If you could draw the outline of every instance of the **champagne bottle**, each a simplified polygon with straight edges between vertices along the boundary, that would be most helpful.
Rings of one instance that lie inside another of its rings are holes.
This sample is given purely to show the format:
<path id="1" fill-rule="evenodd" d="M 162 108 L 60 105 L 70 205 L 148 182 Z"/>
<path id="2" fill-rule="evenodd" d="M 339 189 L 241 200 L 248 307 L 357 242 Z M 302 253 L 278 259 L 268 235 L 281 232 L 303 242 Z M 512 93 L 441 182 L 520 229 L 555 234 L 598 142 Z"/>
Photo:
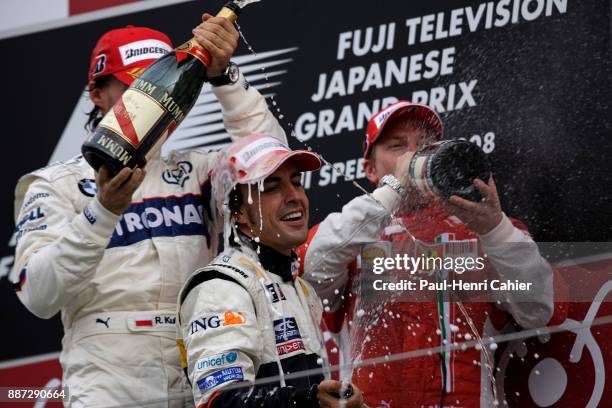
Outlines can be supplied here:
<path id="1" fill-rule="evenodd" d="M 424 196 L 432 198 L 437 197 L 449 198 L 453 194 L 474 201 L 479 201 L 481 197 L 478 191 L 473 185 L 473 180 L 477 178 L 487 182 L 491 173 L 489 164 L 484 153 L 476 144 L 463 140 L 451 140 L 437 142 L 425 146 L 417 151 L 411 160 L 408 171 L 411 182 Z"/>
<path id="2" fill-rule="evenodd" d="M 88 162 L 96 171 L 104 164 L 110 165 L 111 173 L 115 174 L 125 167 L 133 168 L 145 166 L 146 162 L 158 152 L 163 144 L 190 111 L 198 97 L 206 77 L 207 67 L 210 63 L 211 55 L 193 38 L 160 58 L 144 70 L 106 114 L 82 146 L 82 154 Z M 226 18 L 232 22 L 236 21 L 241 10 L 249 1 L 231 1 L 224 6 L 217 15 Z"/>

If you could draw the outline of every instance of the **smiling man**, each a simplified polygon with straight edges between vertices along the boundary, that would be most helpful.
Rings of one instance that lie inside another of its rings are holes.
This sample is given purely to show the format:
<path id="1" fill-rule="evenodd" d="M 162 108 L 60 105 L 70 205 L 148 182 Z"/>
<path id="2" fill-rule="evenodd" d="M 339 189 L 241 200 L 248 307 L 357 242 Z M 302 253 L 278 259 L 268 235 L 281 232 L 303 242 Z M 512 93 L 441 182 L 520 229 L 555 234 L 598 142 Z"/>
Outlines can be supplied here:
<path id="1" fill-rule="evenodd" d="M 320 372 L 285 379 L 286 374 L 322 368 L 325 357 L 324 342 L 319 328 L 322 314 L 321 303 L 311 286 L 297 277 L 297 256 L 291 250 L 305 241 L 308 233 L 309 202 L 301 183 L 301 172 L 320 168 L 319 156 L 307 151 L 291 151 L 286 145 L 271 137 L 254 135 L 231 145 L 220 158 L 212 174 L 213 193 L 225 217 L 225 250 L 205 268 L 197 270 L 186 282 L 178 298 L 179 331 L 186 355 L 186 366 L 196 404 L 208 407 L 235 407 L 252 406 L 275 407 L 338 407 L 342 383 L 325 379 Z M 345 401 L 348 408 L 361 406 L 362 394 L 354 388 L 352 396 Z M 252 386 L 254 380 L 275 377 L 273 382 Z"/>

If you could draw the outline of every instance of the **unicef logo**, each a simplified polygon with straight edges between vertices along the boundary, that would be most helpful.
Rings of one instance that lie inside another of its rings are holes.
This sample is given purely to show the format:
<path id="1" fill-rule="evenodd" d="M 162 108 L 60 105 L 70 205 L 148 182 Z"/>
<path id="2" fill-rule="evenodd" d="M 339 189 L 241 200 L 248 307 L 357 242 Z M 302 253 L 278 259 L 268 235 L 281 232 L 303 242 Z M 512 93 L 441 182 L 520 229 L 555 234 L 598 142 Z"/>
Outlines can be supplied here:
<path id="1" fill-rule="evenodd" d="M 226 361 L 229 363 L 233 363 L 236 361 L 237 357 L 237 353 L 235 352 L 231 352 L 226 355 Z"/>

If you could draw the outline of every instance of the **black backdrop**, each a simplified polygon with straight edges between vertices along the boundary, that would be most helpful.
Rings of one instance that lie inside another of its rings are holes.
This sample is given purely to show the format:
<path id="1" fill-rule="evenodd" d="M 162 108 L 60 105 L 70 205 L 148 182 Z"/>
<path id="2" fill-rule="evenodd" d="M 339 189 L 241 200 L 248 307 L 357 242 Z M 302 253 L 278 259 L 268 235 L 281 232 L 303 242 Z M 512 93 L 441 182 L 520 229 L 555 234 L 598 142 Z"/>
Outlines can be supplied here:
<path id="1" fill-rule="evenodd" d="M 287 70 L 274 98 L 288 134 L 297 122 L 296 133 L 332 163 L 359 159 L 365 124 L 356 120 L 360 109 L 371 108 L 385 98 L 405 99 L 455 89 L 454 103 L 445 97 L 442 117 L 446 125 L 446 137 L 489 141 L 490 156 L 505 212 L 523 220 L 538 241 L 609 241 L 612 234 L 612 175 L 612 108 L 611 5 L 609 0 L 502 0 L 511 12 L 514 4 L 528 3 L 526 13 L 535 13 L 542 4 L 542 14 L 531 22 L 520 16 L 517 23 L 486 28 L 486 5 L 482 10 L 482 20 L 473 32 L 468 28 L 467 11 L 463 12 L 462 35 L 408 45 L 407 19 L 445 12 L 441 31 L 448 30 L 451 10 L 470 6 L 475 15 L 481 2 L 452 0 L 434 2 L 360 1 L 299 1 L 264 0 L 246 9 L 239 23 L 249 43 L 258 53 L 295 47 L 283 69 Z M 187 38 L 204 10 L 215 12 L 223 2 L 211 1 L 181 4 L 8 39 L 0 41 L 2 96 L 0 100 L 4 137 L 0 209 L 3 275 L 0 279 L 3 336 L 1 360 L 60 350 L 61 329 L 58 317 L 45 322 L 30 315 L 15 297 L 6 275 L 13 249 L 9 243 L 14 228 L 12 203 L 14 186 L 19 176 L 47 163 L 85 87 L 90 52 L 99 36 L 107 30 L 129 24 L 149 26 L 166 32 L 176 44 Z M 387 60 L 400 64 L 402 58 L 454 47 L 452 73 L 400 84 L 396 81 L 377 89 L 374 63 L 378 63 L 384 80 Z M 324 186 L 330 172 L 309 179 L 313 223 L 360 192 L 351 183 L 341 180 Z M 357 56 L 349 48 L 342 59 L 337 59 L 340 34 L 359 29 L 362 42 L 367 28 L 372 27 L 376 43 L 380 26 L 395 23 L 392 48 Z M 314 101 L 321 73 L 329 78 L 340 69 L 345 83 L 353 67 L 361 67 L 374 85 L 365 91 L 358 85 L 352 93 Z M 329 135 L 308 137 L 306 127 L 311 117 L 332 116 L 331 132 L 319 125 L 316 130 Z M 461 84 L 466 87 L 477 80 L 461 106 L 446 111 L 462 99 Z M 303 143 L 291 137 L 292 147 L 304 147 Z M 237 55 L 249 54 L 242 43 Z M 503 19 L 494 9 L 492 21 Z M 349 161 L 347 173 L 356 173 Z M 358 123 L 353 127 L 350 116 Z"/>

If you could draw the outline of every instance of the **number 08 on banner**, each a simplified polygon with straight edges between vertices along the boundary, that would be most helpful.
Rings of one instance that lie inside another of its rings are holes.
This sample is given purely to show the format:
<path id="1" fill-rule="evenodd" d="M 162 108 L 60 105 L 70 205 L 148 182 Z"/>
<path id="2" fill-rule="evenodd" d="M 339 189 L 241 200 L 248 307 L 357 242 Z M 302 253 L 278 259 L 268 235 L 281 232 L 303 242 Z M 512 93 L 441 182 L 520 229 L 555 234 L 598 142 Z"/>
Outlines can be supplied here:
<path id="1" fill-rule="evenodd" d="M 109 165 L 113 175 L 125 167 L 144 167 L 147 161 L 158 152 L 163 144 L 192 108 L 206 79 L 207 66 L 210 62 L 210 54 L 193 38 L 160 58 L 144 70 L 106 114 L 82 147 L 83 156 L 96 171 L 104 164 Z M 235 23 L 242 7 L 254 0 L 235 0 L 226 4 L 217 15 Z"/>

